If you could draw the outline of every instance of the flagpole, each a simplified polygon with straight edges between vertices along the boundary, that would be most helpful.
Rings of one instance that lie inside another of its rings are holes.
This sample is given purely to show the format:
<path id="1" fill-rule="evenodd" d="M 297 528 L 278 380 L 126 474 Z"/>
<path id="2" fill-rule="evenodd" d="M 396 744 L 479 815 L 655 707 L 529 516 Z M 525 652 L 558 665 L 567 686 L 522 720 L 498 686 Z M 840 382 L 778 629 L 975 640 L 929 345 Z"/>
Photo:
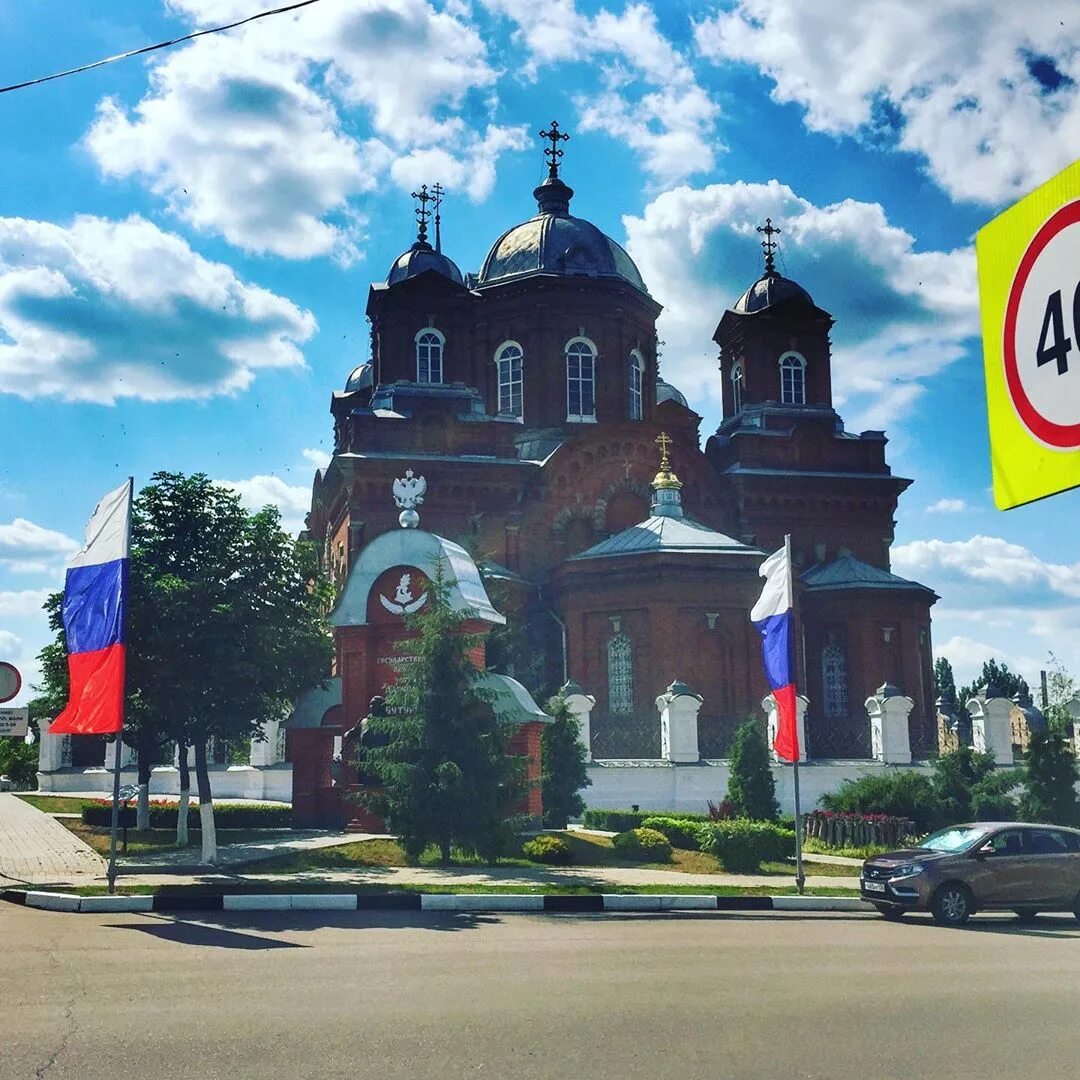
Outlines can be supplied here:
<path id="1" fill-rule="evenodd" d="M 793 783 L 795 830 L 796 877 L 798 895 L 804 894 L 805 878 L 802 854 L 802 838 L 799 769 L 799 760 L 803 749 L 800 741 L 793 763 Z M 785 534 L 785 552 L 786 564 L 789 577 L 789 588 L 792 601 L 793 623 L 795 614 L 796 596 L 794 586 L 791 552 L 791 535 Z M 797 693 L 798 685 L 796 676 L 796 735 L 798 734 L 797 721 Z M 795 628 L 793 624 L 792 629 L 792 652 L 794 652 Z"/>
<path id="2" fill-rule="evenodd" d="M 111 820 L 110 853 L 107 871 L 108 891 L 110 895 L 115 894 L 115 883 L 117 875 L 116 856 L 118 836 L 122 746 L 123 740 L 121 719 L 121 727 L 115 735 L 113 798 Z M 131 524 L 131 512 L 133 492 L 133 477 L 129 477 L 128 486 L 127 519 L 125 525 L 125 534 L 130 540 Z M 122 584 L 122 594 L 126 595 L 126 579 Z M 121 698 L 121 718 L 123 707 L 123 698 Z"/>

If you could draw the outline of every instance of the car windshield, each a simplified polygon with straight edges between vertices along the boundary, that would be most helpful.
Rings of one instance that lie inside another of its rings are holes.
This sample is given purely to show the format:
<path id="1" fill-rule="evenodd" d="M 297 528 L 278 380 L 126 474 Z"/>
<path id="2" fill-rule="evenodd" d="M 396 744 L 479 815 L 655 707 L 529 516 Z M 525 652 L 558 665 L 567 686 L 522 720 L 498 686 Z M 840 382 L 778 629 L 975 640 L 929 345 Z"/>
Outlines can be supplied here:
<path id="1" fill-rule="evenodd" d="M 986 830 L 974 827 L 951 827 L 937 832 L 918 842 L 917 847 L 921 849 L 947 853 L 962 851 L 986 835 Z"/>

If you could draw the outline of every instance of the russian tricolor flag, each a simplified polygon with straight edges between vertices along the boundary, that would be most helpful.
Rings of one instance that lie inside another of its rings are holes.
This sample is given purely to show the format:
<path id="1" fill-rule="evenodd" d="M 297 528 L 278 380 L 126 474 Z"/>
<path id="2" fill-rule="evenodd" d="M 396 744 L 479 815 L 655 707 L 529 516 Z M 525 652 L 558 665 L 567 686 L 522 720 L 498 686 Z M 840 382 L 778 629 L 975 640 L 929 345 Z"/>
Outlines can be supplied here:
<path id="1" fill-rule="evenodd" d="M 132 495 L 131 479 L 104 497 L 97 506 L 87 527 L 85 547 L 74 556 L 67 571 L 62 606 L 62 619 L 66 635 L 70 683 L 68 705 L 49 727 L 49 734 L 109 734 L 122 730 L 126 650 L 125 637 L 127 576 Z"/>
<path id="2" fill-rule="evenodd" d="M 762 636 L 763 661 L 767 679 L 777 705 L 778 726 L 773 746 L 778 755 L 789 762 L 799 761 L 800 753 L 797 724 L 795 651 L 792 582 L 790 552 L 786 545 L 762 562 L 758 572 L 766 579 L 761 595 L 750 612 L 751 620 Z"/>

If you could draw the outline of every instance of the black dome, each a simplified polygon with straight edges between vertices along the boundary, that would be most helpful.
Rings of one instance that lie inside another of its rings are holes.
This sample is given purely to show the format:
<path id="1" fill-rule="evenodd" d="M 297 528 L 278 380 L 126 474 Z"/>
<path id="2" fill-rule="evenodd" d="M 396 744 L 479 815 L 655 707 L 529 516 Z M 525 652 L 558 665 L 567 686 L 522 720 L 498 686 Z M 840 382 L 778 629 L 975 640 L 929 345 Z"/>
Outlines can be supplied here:
<path id="1" fill-rule="evenodd" d="M 395 261 L 391 267 L 387 277 L 387 284 L 391 285 L 404 280 L 415 277 L 427 271 L 434 271 L 458 284 L 463 284 L 463 276 L 455 263 L 441 252 L 437 252 L 426 242 L 418 241 Z"/>
<path id="2" fill-rule="evenodd" d="M 739 314 L 754 314 L 793 300 L 799 301 L 808 306 L 815 306 L 809 292 L 792 280 L 774 272 L 766 274 L 753 283 L 735 303 L 732 310 Z"/>

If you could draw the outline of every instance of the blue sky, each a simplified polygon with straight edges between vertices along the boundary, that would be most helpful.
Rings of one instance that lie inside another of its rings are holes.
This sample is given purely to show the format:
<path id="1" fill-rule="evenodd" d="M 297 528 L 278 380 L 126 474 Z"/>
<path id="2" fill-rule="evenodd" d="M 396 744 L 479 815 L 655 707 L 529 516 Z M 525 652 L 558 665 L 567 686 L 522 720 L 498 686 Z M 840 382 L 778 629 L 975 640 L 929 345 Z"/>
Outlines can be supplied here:
<path id="1" fill-rule="evenodd" d="M 445 184 L 444 249 L 466 270 L 476 270 L 499 233 L 534 212 L 529 192 L 544 173 L 536 132 L 555 116 L 569 133 L 563 175 L 576 190 L 573 208 L 627 246 L 664 310 L 662 371 L 704 416 L 703 437 L 717 426 L 719 391 L 711 333 L 722 312 L 760 271 L 755 225 L 769 215 L 782 227 L 780 265 L 834 315 L 834 386 L 849 429 L 886 428 L 894 470 L 917 481 L 901 501 L 893 568 L 938 589 L 934 643 L 966 680 L 991 653 L 1033 678 L 1051 650 L 1080 674 L 1080 564 L 1075 547 L 1080 491 L 1002 514 L 991 503 L 973 246 L 976 229 L 1069 162 L 1080 141 L 1080 9 L 1060 0 L 1029 6 L 949 0 L 926 6 L 883 0 L 595 3 L 584 0 L 324 0 L 296 13 L 0 98 L 0 426 L 0 659 L 15 660 L 33 682 L 36 652 L 48 637 L 39 603 L 59 582 L 96 499 L 130 473 L 142 484 L 155 469 L 200 470 L 237 487 L 252 506 L 275 501 L 293 527 L 301 522 L 314 469 L 330 450 L 329 395 L 367 355 L 366 289 L 413 239 L 410 191 L 421 182 Z M 19 81 L 263 9 L 258 0 L 117 0 L 106 8 L 70 0 L 35 6 L 0 0 L 0 83 Z"/>

